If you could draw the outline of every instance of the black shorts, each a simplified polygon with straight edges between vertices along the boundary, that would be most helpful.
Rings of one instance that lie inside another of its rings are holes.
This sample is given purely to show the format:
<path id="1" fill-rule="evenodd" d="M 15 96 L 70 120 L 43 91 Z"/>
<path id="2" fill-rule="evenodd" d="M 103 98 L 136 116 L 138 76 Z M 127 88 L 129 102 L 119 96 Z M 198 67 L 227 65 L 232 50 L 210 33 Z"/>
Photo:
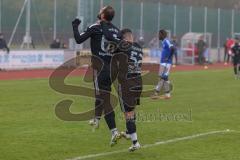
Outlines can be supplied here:
<path id="1" fill-rule="evenodd" d="M 237 57 L 233 57 L 233 65 L 237 65 L 240 64 L 240 57 L 239 56 Z"/>
<path id="2" fill-rule="evenodd" d="M 111 91 L 111 87 L 112 83 L 110 69 L 110 65 L 106 64 L 108 65 L 105 64 L 102 69 L 95 69 L 93 70 L 94 78 L 94 85 L 96 92 L 99 92 L 100 90 L 107 91 Z"/>
<path id="3" fill-rule="evenodd" d="M 134 110 L 137 105 L 140 105 L 140 99 L 142 91 L 142 80 L 141 75 L 137 76 L 131 76 L 125 81 L 120 84 L 118 89 L 119 95 L 120 105 L 123 112 L 130 112 Z"/>

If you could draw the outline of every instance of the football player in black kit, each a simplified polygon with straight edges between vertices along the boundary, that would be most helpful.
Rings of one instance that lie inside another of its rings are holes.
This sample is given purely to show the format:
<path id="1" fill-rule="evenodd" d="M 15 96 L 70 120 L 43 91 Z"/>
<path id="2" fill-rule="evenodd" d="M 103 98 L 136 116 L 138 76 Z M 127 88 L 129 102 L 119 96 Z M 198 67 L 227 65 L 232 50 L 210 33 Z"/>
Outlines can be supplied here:
<path id="1" fill-rule="evenodd" d="M 240 49 L 239 38 L 236 38 L 235 41 L 235 43 L 233 47 L 232 48 L 232 54 L 233 60 L 234 72 L 236 79 L 239 79 L 240 77 Z"/>
<path id="2" fill-rule="evenodd" d="M 118 58 L 119 62 L 118 80 L 119 86 L 118 90 L 119 94 L 120 104 L 121 108 L 125 115 L 126 125 L 126 132 L 121 132 L 121 136 L 125 137 L 127 139 L 131 139 L 132 143 L 132 145 L 129 149 L 130 153 L 138 149 L 141 147 L 138 141 L 137 135 L 136 124 L 136 115 L 134 110 L 137 105 L 140 105 L 140 98 L 142 90 L 142 79 L 141 74 L 142 60 L 143 56 L 142 47 L 138 44 L 134 42 L 132 31 L 129 29 L 122 29 L 121 33 L 123 40 L 131 44 L 131 45 L 128 49 L 124 48 L 122 54 L 121 51 L 121 47 L 120 50 L 121 58 Z M 113 56 L 113 60 L 114 62 L 114 58 Z"/>
<path id="3" fill-rule="evenodd" d="M 110 65 L 112 57 L 111 53 L 110 53 L 105 49 L 108 48 L 107 43 L 102 31 L 102 27 L 99 21 L 104 21 L 108 23 L 108 27 L 115 28 L 112 31 L 117 39 L 119 33 L 119 29 L 110 22 L 113 20 L 115 13 L 114 9 L 110 6 L 107 6 L 100 10 L 98 17 L 100 20 L 88 27 L 85 32 L 79 33 L 78 27 L 81 23 L 80 19 L 76 19 L 72 22 L 74 37 L 77 43 L 80 44 L 90 38 L 91 49 L 92 55 L 91 62 L 92 60 L 92 67 L 94 71 L 94 76 L 95 98 L 96 98 L 95 103 L 95 115 L 94 119 L 89 122 L 93 125 L 98 129 L 100 117 L 102 116 L 102 112 L 104 112 L 104 117 L 107 124 L 112 134 L 110 145 L 112 146 L 116 144 L 118 139 L 120 138 L 120 134 L 117 129 L 116 126 L 114 109 L 113 108 L 110 101 L 110 95 L 112 82 L 110 72 Z"/>
<path id="4" fill-rule="evenodd" d="M 121 36 L 122 40 L 119 40 L 115 35 L 111 33 L 111 29 L 108 28 L 109 23 L 102 22 L 101 24 L 103 29 L 103 33 L 106 39 L 112 42 L 112 47 L 109 49 L 113 52 L 112 65 L 111 69 L 114 70 L 111 72 L 113 77 L 117 72 L 118 84 L 118 91 L 120 104 L 121 108 L 124 113 L 126 122 L 126 126 L 127 132 L 121 132 L 121 136 L 132 140 L 132 145 L 129 149 L 130 152 L 133 152 L 141 147 L 138 141 L 136 129 L 136 125 L 135 121 L 136 121 L 135 107 L 140 104 L 140 98 L 142 90 L 142 79 L 141 74 L 142 60 L 143 54 L 142 49 L 140 45 L 134 42 L 133 37 L 132 31 L 129 29 L 123 29 L 121 32 Z M 118 67 L 115 65 L 118 64 Z"/>

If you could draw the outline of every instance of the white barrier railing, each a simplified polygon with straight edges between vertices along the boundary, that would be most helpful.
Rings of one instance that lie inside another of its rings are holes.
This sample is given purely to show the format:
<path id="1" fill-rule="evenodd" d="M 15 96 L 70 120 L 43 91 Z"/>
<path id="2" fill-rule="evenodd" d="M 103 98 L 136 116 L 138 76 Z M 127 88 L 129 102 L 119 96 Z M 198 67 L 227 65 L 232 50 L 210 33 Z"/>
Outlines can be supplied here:
<path id="1" fill-rule="evenodd" d="M 63 64 L 65 60 L 64 54 L 64 50 L 39 50 L 41 51 L 33 50 L 29 50 L 25 51 L 11 51 L 10 54 L 8 54 L 4 52 L 0 52 L 0 69 L 12 70 L 31 69 L 50 68 L 55 68 Z"/>

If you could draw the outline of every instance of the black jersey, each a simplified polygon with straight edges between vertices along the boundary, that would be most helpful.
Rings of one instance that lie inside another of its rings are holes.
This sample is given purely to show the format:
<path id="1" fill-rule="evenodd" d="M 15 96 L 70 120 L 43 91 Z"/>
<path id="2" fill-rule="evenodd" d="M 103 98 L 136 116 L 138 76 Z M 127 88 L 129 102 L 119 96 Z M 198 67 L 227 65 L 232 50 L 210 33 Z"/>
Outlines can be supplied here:
<path id="1" fill-rule="evenodd" d="M 112 74 L 115 78 L 117 76 L 120 84 L 125 83 L 125 81 L 128 81 L 129 79 L 138 77 L 141 78 L 142 63 L 143 55 L 142 49 L 140 45 L 136 43 L 133 43 L 127 50 L 116 52 L 116 54 L 114 54 L 112 61 Z"/>
<path id="2" fill-rule="evenodd" d="M 118 52 L 119 47 L 120 43 L 121 45 L 122 39 L 120 32 L 115 26 L 108 22 L 102 21 L 100 23 L 102 27 L 103 34 L 106 40 L 107 40 L 106 43 L 106 47 L 105 47 L 107 51 L 108 52 L 112 54 L 116 52 Z"/>
<path id="3" fill-rule="evenodd" d="M 240 59 L 240 44 L 236 43 L 235 44 L 232 48 L 233 58 Z"/>
<path id="4" fill-rule="evenodd" d="M 96 23 L 88 27 L 85 31 L 80 34 L 78 28 L 73 26 L 74 37 L 77 43 L 80 44 L 87 40 L 88 38 L 92 38 L 90 40 L 91 50 L 92 54 L 100 58 L 105 63 L 109 64 L 111 61 L 111 53 L 108 52 L 108 42 L 103 34 L 102 27 L 100 23 L 101 22 L 96 22 Z M 115 35 L 119 34 L 119 29 L 112 24 L 110 22 L 107 27 L 112 28 L 112 33 L 113 31 Z"/>
<path id="5" fill-rule="evenodd" d="M 104 36 L 105 36 L 109 43 L 111 43 L 112 48 L 107 48 L 113 53 L 121 53 L 126 54 L 128 58 L 127 63 L 128 61 L 127 68 L 128 66 L 127 73 L 128 74 L 141 74 L 142 59 L 143 55 L 142 48 L 138 43 L 130 43 L 123 40 L 122 41 L 122 36 L 120 33 L 116 34 L 115 28 L 112 28 L 110 23 L 107 23 L 103 21 L 102 20 L 101 24 L 103 31 Z M 123 66 L 126 67 L 126 66 L 127 65 Z"/>
<path id="6" fill-rule="evenodd" d="M 143 56 L 142 47 L 137 43 L 133 43 L 129 50 L 126 52 L 128 56 L 128 75 L 133 74 L 141 74 L 142 60 Z"/>
<path id="7" fill-rule="evenodd" d="M 142 49 L 140 45 L 136 43 L 133 43 L 129 49 L 129 50 L 122 52 L 120 52 L 119 61 L 118 77 L 119 87 L 119 95 L 121 96 L 120 103 L 121 107 L 124 112 L 129 112 L 133 111 L 136 105 L 140 105 L 140 98 L 142 90 L 142 82 L 141 71 L 143 54 Z"/>

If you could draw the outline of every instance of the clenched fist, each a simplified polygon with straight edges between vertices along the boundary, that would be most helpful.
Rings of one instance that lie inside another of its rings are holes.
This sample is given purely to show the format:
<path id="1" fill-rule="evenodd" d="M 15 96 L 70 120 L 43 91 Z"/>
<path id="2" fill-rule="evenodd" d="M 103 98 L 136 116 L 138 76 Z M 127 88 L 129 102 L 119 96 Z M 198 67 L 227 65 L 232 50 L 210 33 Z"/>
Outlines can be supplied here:
<path id="1" fill-rule="evenodd" d="M 77 18 L 73 21 L 72 20 L 72 25 L 73 27 L 77 27 L 81 24 L 81 20 Z"/>

